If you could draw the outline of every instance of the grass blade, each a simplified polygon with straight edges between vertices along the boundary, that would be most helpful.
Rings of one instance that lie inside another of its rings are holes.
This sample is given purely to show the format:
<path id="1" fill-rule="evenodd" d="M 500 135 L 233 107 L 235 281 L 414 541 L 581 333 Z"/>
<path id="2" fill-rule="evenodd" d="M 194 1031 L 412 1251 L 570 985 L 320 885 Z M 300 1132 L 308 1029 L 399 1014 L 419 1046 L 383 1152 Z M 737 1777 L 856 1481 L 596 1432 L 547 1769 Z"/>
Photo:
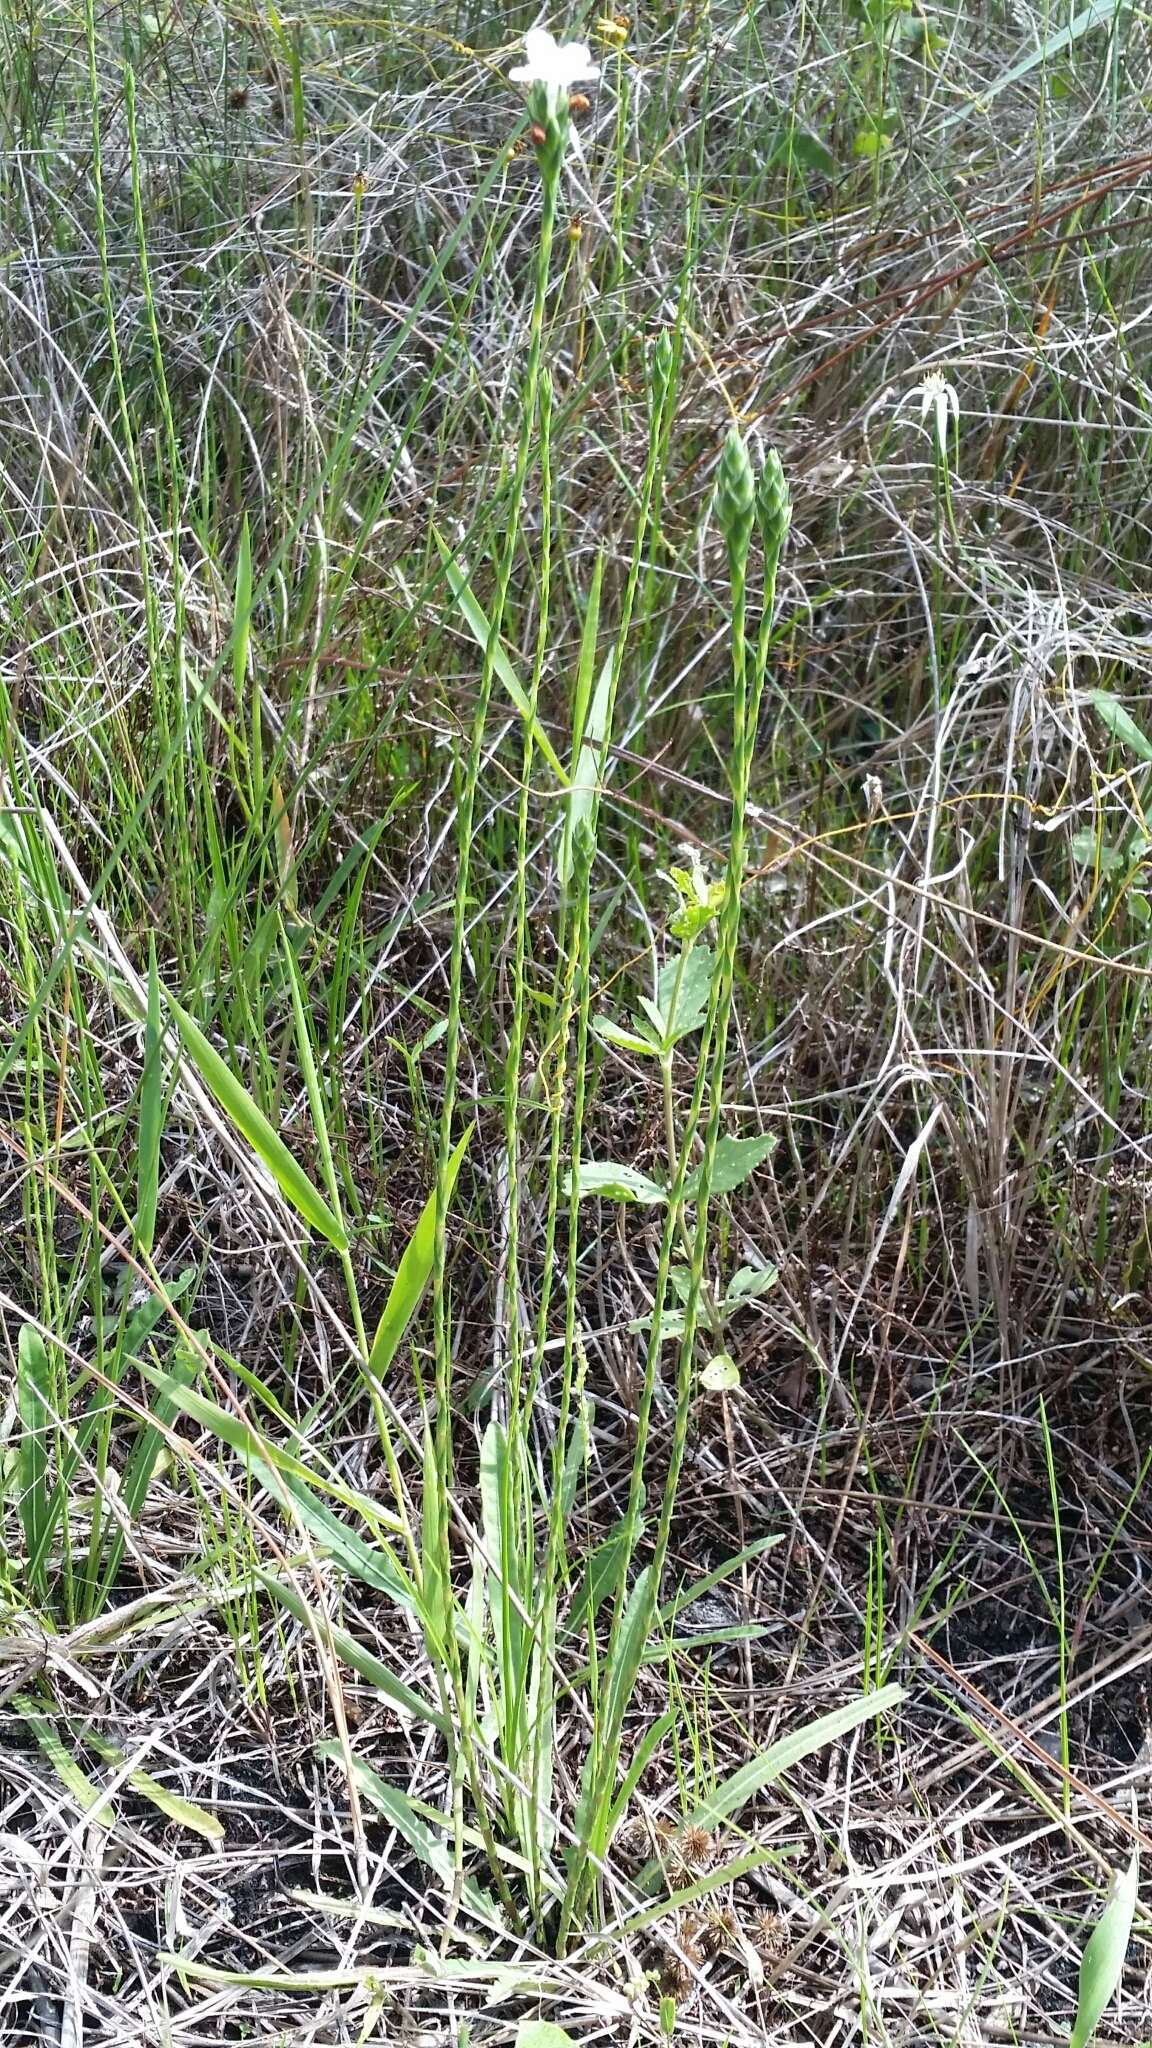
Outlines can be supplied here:
<path id="1" fill-rule="evenodd" d="M 26 1565 L 34 1586 L 43 1594 L 45 1584 L 44 1555 L 51 1523 L 51 1506 L 48 1493 L 48 1466 L 47 1435 L 51 1418 L 52 1376 L 47 1349 L 40 1333 L 31 1322 L 24 1323 L 18 1335 L 17 1402 L 21 1430 L 17 1470 L 20 1494 L 20 1513 L 26 1552 Z"/>
<path id="2" fill-rule="evenodd" d="M 527 695 L 501 643 L 497 639 L 492 659 L 493 669 L 531 733 L 534 745 L 546 760 L 562 786 L 567 787 L 568 777 L 550 741 L 533 712 Z M 459 612 L 482 651 L 486 653 L 491 642 L 491 630 L 486 614 L 472 592 L 467 571 L 452 553 L 439 534 L 433 529 L 436 542 Z"/>
<path id="3" fill-rule="evenodd" d="M 160 1150 L 164 1116 L 163 1081 L 161 1062 L 163 1025 L 154 933 L 150 934 L 143 1070 L 141 1079 L 138 1140 L 136 1236 L 139 1247 L 147 1255 L 151 1254 L 154 1241 L 158 1197 Z"/>
<path id="4" fill-rule="evenodd" d="M 186 1052 L 223 1111 L 247 1140 L 297 1214 L 339 1251 L 347 1251 L 349 1242 L 341 1224 L 246 1089 L 187 1012 L 170 995 L 169 999 Z"/>
<path id="5" fill-rule="evenodd" d="M 436 1191 L 429 1196 L 402 1256 L 373 1340 L 369 1357 L 369 1369 L 378 1378 L 383 1376 L 393 1359 L 426 1288 L 434 1260 L 436 1221 Z M 453 1153 L 448 1165 L 447 1192 L 451 1194 L 474 1127 L 470 1124 Z"/>
<path id="6" fill-rule="evenodd" d="M 903 1686 L 891 1684 L 853 1700 L 789 1734 L 727 1778 L 693 1808 L 688 1824 L 711 1829 L 738 1812 L 759 1792 L 808 1755 L 873 1718 L 896 1707 L 906 1697 Z"/>

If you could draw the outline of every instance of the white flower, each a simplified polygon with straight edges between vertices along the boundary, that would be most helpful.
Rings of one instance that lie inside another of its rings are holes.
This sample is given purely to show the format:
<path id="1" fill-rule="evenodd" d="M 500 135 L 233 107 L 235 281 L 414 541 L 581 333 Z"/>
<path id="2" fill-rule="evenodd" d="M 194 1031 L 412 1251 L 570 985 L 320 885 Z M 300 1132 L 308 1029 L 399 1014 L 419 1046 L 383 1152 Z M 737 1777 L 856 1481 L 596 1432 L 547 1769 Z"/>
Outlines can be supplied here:
<path id="1" fill-rule="evenodd" d="M 511 80 L 531 87 L 542 86 L 553 104 L 565 99 L 574 84 L 599 78 L 599 67 L 592 63 L 588 45 L 574 42 L 558 44 L 549 31 L 533 27 L 525 36 L 525 63 L 512 69 L 509 74 Z"/>
<path id="2" fill-rule="evenodd" d="M 949 422 L 959 419 L 959 400 L 956 388 L 938 372 L 929 372 L 912 394 L 920 397 L 920 415 L 923 423 L 932 414 L 934 419 L 934 436 L 939 454 L 946 454 Z"/>

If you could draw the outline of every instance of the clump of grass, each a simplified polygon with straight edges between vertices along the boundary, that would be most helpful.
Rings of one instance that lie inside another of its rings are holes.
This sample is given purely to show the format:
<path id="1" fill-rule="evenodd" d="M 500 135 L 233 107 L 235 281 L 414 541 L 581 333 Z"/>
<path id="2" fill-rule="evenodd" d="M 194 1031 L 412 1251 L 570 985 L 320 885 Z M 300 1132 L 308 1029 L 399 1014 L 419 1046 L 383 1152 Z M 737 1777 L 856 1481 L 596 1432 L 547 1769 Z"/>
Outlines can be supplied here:
<path id="1" fill-rule="evenodd" d="M 81 13 L 54 4 L 3 24 L 0 870 L 3 993 L 0 1320 L 12 1385 L 0 1427 L 0 1702 L 15 1725 L 0 1828 L 29 1873 L 5 2023 L 59 2034 L 400 2027 L 429 1999 L 480 2034 L 503 1999 L 583 2034 L 828 2037 L 829 2027 L 1072 2028 L 1123 1991 L 1134 1877 L 1122 1774 L 1139 1746 L 1139 1643 L 1126 1640 L 1145 1545 L 1145 1129 L 1148 394 L 1138 353 L 1146 36 L 1134 9 L 1044 19 L 856 5 L 759 22 L 724 8 L 593 19 L 581 74 L 514 98 L 488 23 L 393 17 L 369 46 L 345 19 Z M 1087 1864 L 1122 1872 L 1123 1935 L 1077 1997 Z M 236 1864 L 261 1799 L 275 1796 L 276 1902 L 248 1920 Z M 157 1914 L 118 1875 L 141 1839 L 181 1896 Z M 55 1906 L 68 1863 L 68 1968 Z"/>

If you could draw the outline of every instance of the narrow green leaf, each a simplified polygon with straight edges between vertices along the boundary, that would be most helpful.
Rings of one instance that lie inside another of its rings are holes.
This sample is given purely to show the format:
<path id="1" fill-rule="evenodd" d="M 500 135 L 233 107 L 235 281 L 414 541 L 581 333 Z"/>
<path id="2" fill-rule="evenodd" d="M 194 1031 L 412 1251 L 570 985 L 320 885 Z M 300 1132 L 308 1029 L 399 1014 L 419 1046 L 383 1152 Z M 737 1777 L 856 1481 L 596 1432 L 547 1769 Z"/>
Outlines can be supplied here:
<path id="1" fill-rule="evenodd" d="M 611 1841 L 635 1791 L 662 1742 L 676 1725 L 679 1717 L 677 1711 L 669 1710 L 647 1728 L 641 1736 L 619 1789 L 613 1798 L 608 1820 L 607 1839 Z"/>
<path id="2" fill-rule="evenodd" d="M 739 1812 L 755 1795 L 804 1758 L 871 1719 L 896 1707 L 905 1697 L 904 1688 L 894 1683 L 871 1693 L 864 1694 L 786 1736 L 727 1778 L 693 1808 L 687 1824 L 711 1829 Z"/>
<path id="3" fill-rule="evenodd" d="M 177 1413 L 176 1402 L 161 1391 L 154 1404 L 154 1419 L 141 1425 L 127 1460 L 121 1485 L 121 1500 L 128 1519 L 134 1522 L 143 1507 L 165 1439 L 165 1434 Z M 118 1520 L 111 1532 L 102 1572 L 103 1591 L 106 1595 L 114 1584 L 124 1553 L 126 1532 Z M 185 1385 L 194 1380 L 199 1370 L 200 1360 L 182 1343 L 177 1344 L 169 1376 L 174 1385 Z"/>
<path id="4" fill-rule="evenodd" d="M 1098 1923 L 1084 1947 L 1079 1978 L 1077 2010 L 1068 2048 L 1086 2048 L 1121 1982 L 1137 1902 L 1139 1861 L 1138 1853 L 1134 1853 L 1128 1866 L 1114 1875 L 1111 1894 Z"/>
<path id="5" fill-rule="evenodd" d="M 154 934 L 150 934 L 144 1049 L 138 1124 L 136 1237 L 138 1245 L 147 1256 L 153 1249 L 158 1198 L 160 1151 L 164 1117 L 164 1097 L 161 1055 L 163 1032 L 160 991 Z"/>
<path id="6" fill-rule="evenodd" d="M 449 1893 L 454 1889 L 456 1869 L 451 1850 L 441 1836 L 432 1829 L 404 1793 L 384 1780 L 370 1766 L 353 1757 L 352 1768 L 360 1795 L 379 1810 L 416 1855 L 444 1884 Z M 461 1896 L 474 1917 L 491 1927 L 504 1931 L 504 1921 L 494 1899 L 474 1880 L 465 1876 Z M 325 1760 L 347 1767 L 348 1760 L 341 1743 L 329 1740 L 316 1745 L 316 1753 Z"/>
<path id="7" fill-rule="evenodd" d="M 445 1718 L 435 1706 L 400 1679 L 376 1656 L 347 1632 L 326 1619 L 316 1621 L 304 1600 L 293 1586 L 258 1567 L 255 1575 L 267 1592 L 323 1641 L 330 1642 L 337 1655 L 404 1714 L 435 1728 L 444 1736 L 448 1732 Z"/>
<path id="8" fill-rule="evenodd" d="M 422 1508 L 422 1605 L 426 1629 L 438 1659 L 443 1662 L 446 1656 L 450 1633 L 453 1627 L 452 1594 L 446 1567 L 448 1540 L 445 1525 L 446 1510 L 433 1430 L 427 1423 L 424 1430 Z"/>
<path id="9" fill-rule="evenodd" d="M 434 1189 L 424 1207 L 402 1256 L 371 1346 L 368 1369 L 380 1379 L 389 1367 L 420 1302 L 430 1276 L 435 1255 L 436 1193 Z M 448 1162 L 447 1195 L 451 1196 L 474 1126 L 469 1125 Z"/>
<path id="10" fill-rule="evenodd" d="M 13 1707 L 34 1737 L 41 1751 L 82 1811 L 90 1815 L 103 1804 L 108 1803 L 105 1791 L 91 1780 L 70 1755 L 53 1721 L 32 1696 L 18 1693 L 12 1701 Z"/>
<path id="11" fill-rule="evenodd" d="M 210 1843 L 217 1843 L 225 1838 L 225 1828 L 220 1821 L 200 1806 L 179 1796 L 141 1768 L 130 1772 L 127 1783 L 140 1796 L 177 1824 L 197 1834 Z M 110 1765 L 120 1769 L 125 1763 L 124 1752 L 90 1728 L 80 1731 L 80 1739 Z"/>
<path id="12" fill-rule="evenodd" d="M 501 643 L 497 637 L 493 657 L 493 669 L 520 715 L 531 730 L 534 745 L 547 761 L 562 786 L 567 787 L 568 778 L 546 734 L 533 714 L 530 702 Z M 434 537 L 459 612 L 482 651 L 487 652 L 491 637 L 491 629 L 486 614 L 472 592 L 466 568 L 460 563 L 434 528 Z"/>
<path id="13" fill-rule="evenodd" d="M 242 1456 L 251 1472 L 290 1515 L 294 1512 L 312 1537 L 350 1575 L 386 1594 L 422 1622 L 424 1617 L 415 1588 L 394 1555 L 379 1541 L 370 1544 L 328 1507 L 315 1491 L 323 1481 L 296 1458 L 256 1434 L 240 1417 L 233 1415 L 194 1388 L 143 1366 L 144 1376 L 159 1385 L 174 1407 L 205 1427 Z M 378 1520 L 381 1511 L 372 1503 L 371 1511 Z"/>
<path id="14" fill-rule="evenodd" d="M 252 614 L 252 564 L 250 534 L 248 518 L 246 513 L 241 523 L 236 568 L 232 646 L 234 683 L 240 702 L 245 701 Z"/>
<path id="15" fill-rule="evenodd" d="M 978 95 L 978 106 L 982 111 L 1000 94 L 1039 67 L 1044 66 L 1097 27 L 1115 22 L 1128 0 L 1090 0 L 1090 4 L 1062 28 L 1045 37 L 1038 47 L 1001 74 Z M 942 133 L 961 123 L 972 124 L 973 109 L 966 95 L 966 103 L 943 123 Z"/>
<path id="16" fill-rule="evenodd" d="M 1152 743 L 1121 702 L 1113 693 L 1098 689 L 1083 692 L 1084 700 L 1092 706 L 1103 723 L 1113 736 L 1144 762 L 1152 762 Z"/>
<path id="17" fill-rule="evenodd" d="M 337 1250 L 348 1250 L 348 1241 L 342 1226 L 264 1114 L 192 1018 L 170 995 L 169 998 L 184 1046 L 195 1067 L 221 1107 L 255 1151 L 299 1216 L 323 1235 Z"/>
<path id="18" fill-rule="evenodd" d="M 596 818 L 609 734 L 617 650 L 611 648 L 602 665 L 582 729 L 581 743 L 575 754 L 571 786 L 567 807 L 560 863 L 560 879 L 565 886 L 571 879 L 573 857 L 580 828 L 592 829 Z M 584 621 L 587 635 L 590 613 Z"/>
<path id="19" fill-rule="evenodd" d="M 769 1534 L 756 1539 L 736 1554 L 698 1579 L 691 1582 L 660 1610 L 660 1622 L 667 1627 L 685 1610 L 704 1597 L 739 1569 L 782 1541 L 780 1534 Z"/>
<path id="20" fill-rule="evenodd" d="M 29 1574 L 42 1592 L 44 1584 L 43 1560 L 52 1518 L 48 1489 L 48 1434 L 51 1417 L 52 1377 L 47 1348 L 39 1332 L 31 1322 L 24 1322 L 19 1331 L 17 1369 L 17 1403 L 21 1429 L 17 1469 L 27 1566 L 36 1565 Z"/>

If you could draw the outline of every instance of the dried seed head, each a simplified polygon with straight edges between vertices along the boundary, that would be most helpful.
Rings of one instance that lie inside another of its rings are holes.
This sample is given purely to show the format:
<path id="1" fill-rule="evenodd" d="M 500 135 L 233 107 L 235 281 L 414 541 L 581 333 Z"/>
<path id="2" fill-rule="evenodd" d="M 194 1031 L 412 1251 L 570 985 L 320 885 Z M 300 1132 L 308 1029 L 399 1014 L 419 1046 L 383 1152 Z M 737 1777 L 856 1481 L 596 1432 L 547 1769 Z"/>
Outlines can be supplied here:
<path id="1" fill-rule="evenodd" d="M 679 1956 L 670 1954 L 665 1958 L 660 1975 L 660 1986 L 663 1996 L 671 1998 L 678 2004 L 686 1998 L 692 1989 L 692 1979 L 690 1971 Z"/>
<path id="2" fill-rule="evenodd" d="M 642 1818 L 634 1817 L 624 1823 L 615 1835 L 613 1845 L 615 1852 L 627 1867 L 636 1867 L 648 1860 L 653 1851 L 653 1837 L 648 1825 Z"/>
<path id="3" fill-rule="evenodd" d="M 781 1915 L 770 1910 L 763 1910 L 754 1915 L 749 1928 L 749 1936 L 753 1947 L 766 1966 L 780 1961 L 786 1952 L 789 1944 L 786 1924 Z"/>
<path id="4" fill-rule="evenodd" d="M 678 1859 L 685 1871 L 691 1874 L 702 1873 L 710 1868 L 713 1860 L 715 1845 L 713 1836 L 701 1826 L 689 1826 L 684 1829 L 677 1840 Z"/>

